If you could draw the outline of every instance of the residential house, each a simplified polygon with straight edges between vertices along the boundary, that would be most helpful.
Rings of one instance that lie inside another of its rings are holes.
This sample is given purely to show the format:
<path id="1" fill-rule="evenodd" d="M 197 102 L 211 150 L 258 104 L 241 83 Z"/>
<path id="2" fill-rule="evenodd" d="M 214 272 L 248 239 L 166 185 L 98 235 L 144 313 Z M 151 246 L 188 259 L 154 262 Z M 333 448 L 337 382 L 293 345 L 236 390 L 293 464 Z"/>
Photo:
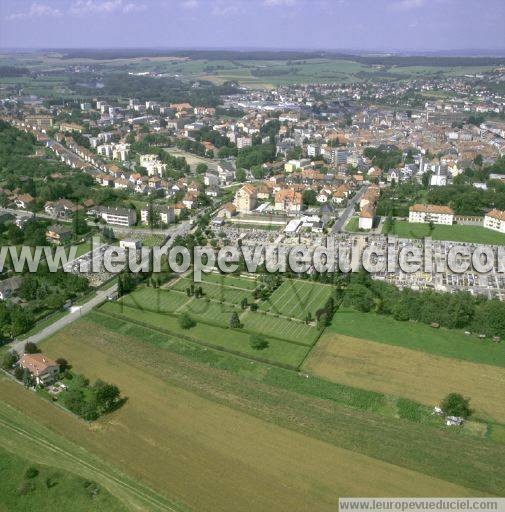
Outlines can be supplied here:
<path id="1" fill-rule="evenodd" d="M 235 177 L 235 167 L 231 162 L 227 161 L 221 161 L 217 166 L 219 180 L 222 185 L 226 185 L 232 183 Z"/>
<path id="2" fill-rule="evenodd" d="M 46 231 L 46 238 L 47 242 L 52 243 L 58 245 L 63 245 L 69 241 L 72 237 L 73 233 L 71 227 L 54 224 L 48 227 Z"/>
<path id="3" fill-rule="evenodd" d="M 494 209 L 485 214 L 484 220 L 484 227 L 490 229 L 504 233 L 505 233 L 505 211 L 501 210 Z"/>
<path id="4" fill-rule="evenodd" d="M 256 206 L 257 196 L 257 192 L 255 187 L 251 184 L 245 184 L 235 193 L 235 197 L 233 203 L 236 207 L 238 212 L 243 213 L 247 213 L 253 210 Z"/>
<path id="5" fill-rule="evenodd" d="M 302 207 L 302 194 L 293 188 L 285 188 L 278 191 L 275 195 L 274 206 L 275 210 L 282 211 L 289 213 L 300 212 Z"/>
<path id="6" fill-rule="evenodd" d="M 45 386 L 54 383 L 58 377 L 60 369 L 59 365 L 51 359 L 40 353 L 34 354 L 24 354 L 19 361 L 19 366 L 24 369 L 28 370 L 35 380 L 36 384 Z"/>
<path id="7" fill-rule="evenodd" d="M 23 209 L 27 209 L 33 205 L 35 200 L 30 194 L 20 194 L 15 197 L 14 200 L 16 207 Z"/>
<path id="8" fill-rule="evenodd" d="M 18 276 L 15 276 L 10 278 L 0 281 L 0 300 L 5 300 L 11 296 L 20 286 L 22 282 L 22 278 Z"/>

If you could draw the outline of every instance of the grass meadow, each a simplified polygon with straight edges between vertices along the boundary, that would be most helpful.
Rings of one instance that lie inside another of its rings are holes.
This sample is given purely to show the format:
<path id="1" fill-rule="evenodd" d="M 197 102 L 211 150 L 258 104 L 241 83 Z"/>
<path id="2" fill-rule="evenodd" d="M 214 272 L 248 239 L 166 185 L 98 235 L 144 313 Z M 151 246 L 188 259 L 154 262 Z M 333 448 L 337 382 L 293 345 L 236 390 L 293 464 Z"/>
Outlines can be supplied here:
<path id="1" fill-rule="evenodd" d="M 502 398 L 505 394 L 505 370 L 499 367 L 465 361 L 401 347 L 333 333 L 328 331 L 320 339 L 303 366 L 304 370 L 334 382 L 417 401 L 431 407 L 438 405 L 447 394 L 455 392 L 471 398 L 471 407 L 475 410 L 473 417 L 505 424 L 505 402 Z"/>
<path id="2" fill-rule="evenodd" d="M 323 307 L 326 302 L 334 293 L 334 288 L 330 286 L 302 280 L 285 280 L 280 287 L 276 289 L 269 299 L 260 305 L 260 309 L 285 316 L 304 320 L 309 312 L 314 319 L 317 310 Z"/>
<path id="3" fill-rule="evenodd" d="M 240 329 L 231 329 L 198 321 L 196 326 L 186 330 L 181 328 L 175 316 L 145 311 L 140 311 L 136 308 L 128 307 L 118 303 L 106 303 L 98 311 L 106 315 L 110 315 L 128 322 L 134 322 L 147 328 L 151 327 L 172 335 L 181 336 L 189 341 L 217 349 L 228 351 L 235 354 L 254 359 L 261 359 L 275 364 L 286 365 L 294 368 L 298 367 L 306 356 L 310 347 L 304 346 L 266 336 L 269 346 L 259 352 L 250 346 L 250 334 Z"/>
<path id="4" fill-rule="evenodd" d="M 33 464 L 31 460 L 26 459 L 0 448 L 0 508 L 13 512 L 32 510 L 36 510 L 40 512 L 52 512 L 56 510 L 72 510 L 72 512 L 119 512 L 124 510 L 123 505 L 109 493 L 106 489 L 92 481 L 78 477 L 67 471 L 43 464 Z M 38 472 L 35 476 L 27 478 L 27 469 L 32 469 L 32 474 Z"/>
<path id="5" fill-rule="evenodd" d="M 80 443 L 83 438 L 92 436 L 93 430 L 83 421 L 59 408 L 52 406 L 46 401 L 3 376 L 0 376 L 0 510 L 25 512 L 33 510 L 50 511 L 60 510 L 110 512 L 130 510 L 143 510 L 155 512 L 183 512 L 188 509 L 180 507 L 153 491 L 134 476 L 128 476 L 109 461 L 97 455 L 92 443 L 85 447 Z M 31 492 L 20 496 L 19 490 L 26 468 L 34 466 L 40 471 Z M 86 494 L 88 488 L 84 486 L 85 480 L 100 485 L 100 492 L 92 499 Z M 11 400 L 15 395 L 17 400 Z"/>
<path id="6" fill-rule="evenodd" d="M 505 367 L 505 343 L 494 343 L 489 340 L 480 340 L 473 336 L 468 336 L 462 331 L 441 328 L 435 329 L 426 324 L 413 322 L 400 322 L 389 317 L 372 313 L 363 313 L 348 309 L 341 308 L 335 315 L 332 324 L 326 331 L 351 337 L 360 338 L 390 345 L 399 346 L 440 356 L 481 364 Z"/>
<path id="7" fill-rule="evenodd" d="M 117 304 L 106 303 L 99 309 L 102 314 L 119 315 L 126 320 L 185 336 L 193 341 L 262 361 L 298 368 L 321 333 L 314 325 L 306 324 L 303 320 L 309 311 L 315 318 L 315 312 L 322 307 L 333 292 L 333 287 L 307 281 L 285 280 L 278 289 L 274 291 L 269 300 L 260 304 L 260 310 L 241 309 L 240 304 L 245 297 L 250 303 L 255 301 L 252 294 L 256 281 L 247 277 L 228 276 L 224 279 L 218 274 L 203 275 L 203 283 L 195 283 L 189 278 L 180 278 L 162 288 L 142 287 L 121 298 Z M 250 336 L 258 333 L 267 339 L 269 346 L 261 351 L 250 348 Z M 197 322 L 196 326 L 185 330 L 180 327 L 176 317 L 186 312 Z M 192 284 L 203 289 L 204 296 L 198 299 L 187 295 L 186 291 Z M 230 329 L 229 324 L 233 313 L 237 314 L 242 325 L 241 329 Z"/>
<path id="8" fill-rule="evenodd" d="M 445 225 L 435 225 L 431 234 L 428 224 L 420 223 L 410 223 L 407 221 L 399 221 L 395 221 L 393 229 L 390 234 L 394 234 L 401 238 L 407 238 L 418 239 L 430 236 L 435 240 L 440 240 L 497 245 L 501 245 L 505 244 L 505 234 L 496 232 L 480 226 L 464 225 L 455 224 L 451 226 Z"/>

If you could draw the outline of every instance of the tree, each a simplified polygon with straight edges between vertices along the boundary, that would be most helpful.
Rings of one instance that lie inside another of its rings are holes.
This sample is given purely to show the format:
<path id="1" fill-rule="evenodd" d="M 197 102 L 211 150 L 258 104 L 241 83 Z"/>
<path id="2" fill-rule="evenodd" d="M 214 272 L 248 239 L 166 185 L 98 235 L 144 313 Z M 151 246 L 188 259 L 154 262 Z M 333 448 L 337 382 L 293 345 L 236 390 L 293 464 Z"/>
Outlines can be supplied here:
<path id="1" fill-rule="evenodd" d="M 31 342 L 27 342 L 25 345 L 24 350 L 25 354 L 34 354 L 40 352 L 39 348 L 38 347 L 35 343 Z"/>
<path id="2" fill-rule="evenodd" d="M 237 169 L 235 173 L 235 177 L 236 181 L 240 182 L 244 182 L 246 179 L 246 174 L 244 169 L 240 168 L 238 169 Z"/>
<path id="3" fill-rule="evenodd" d="M 150 200 L 148 206 L 148 225 L 151 229 L 159 225 L 159 215 L 154 208 L 154 206 L 152 200 Z"/>
<path id="4" fill-rule="evenodd" d="M 85 233 L 89 231 L 86 221 L 84 218 L 84 215 L 79 211 L 75 211 L 72 217 L 72 227 L 74 235 L 77 236 Z"/>
<path id="5" fill-rule="evenodd" d="M 208 168 L 207 164 L 203 163 L 198 163 L 196 167 L 196 172 L 199 174 L 204 174 L 207 172 Z"/>
<path id="6" fill-rule="evenodd" d="M 13 366 L 16 364 L 19 359 L 19 358 L 18 354 L 14 351 L 9 351 L 4 354 L 2 361 L 2 368 L 5 370 L 12 370 Z"/>
<path id="7" fill-rule="evenodd" d="M 112 384 L 106 383 L 98 379 L 93 386 L 92 392 L 96 401 L 96 407 L 99 411 L 104 412 L 109 412 L 115 407 L 119 400 L 120 396 L 120 392 L 118 387 Z"/>
<path id="8" fill-rule="evenodd" d="M 179 326 L 183 329 L 189 329 L 195 326 L 196 322 L 192 319 L 190 315 L 186 313 L 182 313 L 178 318 L 178 322 Z"/>
<path id="9" fill-rule="evenodd" d="M 310 189 L 303 191 L 302 198 L 302 200 L 304 205 L 309 206 L 316 205 L 317 203 L 317 195 L 315 191 Z"/>
<path id="10" fill-rule="evenodd" d="M 394 306 L 392 311 L 394 319 L 400 321 L 405 321 L 409 320 L 409 310 L 408 306 L 405 302 L 401 301 L 398 301 Z"/>
<path id="11" fill-rule="evenodd" d="M 68 362 L 65 358 L 58 358 L 57 360 L 56 358 L 56 363 L 59 365 L 60 373 L 63 373 L 69 369 L 70 369 L 70 366 Z"/>
<path id="12" fill-rule="evenodd" d="M 247 308 L 248 304 L 248 300 L 245 296 L 241 301 L 241 309 L 245 310 Z"/>
<path id="13" fill-rule="evenodd" d="M 235 312 L 233 312 L 230 319 L 230 327 L 233 328 L 241 328 L 242 325 L 241 325 L 239 317 L 237 313 Z"/>
<path id="14" fill-rule="evenodd" d="M 423 187 L 428 188 L 430 184 L 432 174 L 434 174 L 430 171 L 428 171 L 424 173 L 423 172 L 421 180 Z"/>
<path id="15" fill-rule="evenodd" d="M 468 398 L 464 398 L 461 394 L 455 393 L 451 393 L 442 400 L 440 406 L 445 414 L 451 416 L 455 416 L 467 419 L 472 413 L 469 405 L 470 399 Z"/>
<path id="16" fill-rule="evenodd" d="M 250 346 L 255 350 L 263 350 L 268 347 L 269 344 L 267 340 L 261 335 L 255 334 L 251 334 L 250 339 Z"/>
<path id="17" fill-rule="evenodd" d="M 27 368 L 24 368 L 23 371 L 23 383 L 26 388 L 31 387 L 33 384 L 33 378 L 30 372 Z"/>
<path id="18" fill-rule="evenodd" d="M 84 393 L 81 387 L 76 386 L 72 386 L 71 388 L 65 391 L 62 395 L 62 400 L 65 407 L 75 414 L 82 416 L 85 409 L 86 403 Z"/>

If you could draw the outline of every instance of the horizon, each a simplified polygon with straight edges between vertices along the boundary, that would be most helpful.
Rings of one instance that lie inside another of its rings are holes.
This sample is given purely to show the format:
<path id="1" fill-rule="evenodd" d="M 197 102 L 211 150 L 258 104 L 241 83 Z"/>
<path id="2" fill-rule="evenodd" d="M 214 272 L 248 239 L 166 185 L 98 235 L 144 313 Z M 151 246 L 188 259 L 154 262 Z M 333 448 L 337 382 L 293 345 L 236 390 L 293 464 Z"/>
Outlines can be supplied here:
<path id="1" fill-rule="evenodd" d="M 505 4 L 499 0 L 488 0 L 486 9 L 476 10 L 474 0 L 362 0 L 356 3 L 349 0 L 228 0 L 147 0 L 135 2 L 128 0 L 3 0 L 0 6 L 0 49 L 7 51 L 17 49 L 46 50 L 57 49 L 155 49 L 255 49 L 319 51 L 400 52 L 430 53 L 437 52 L 505 52 L 505 33 L 502 29 L 505 18 Z"/>

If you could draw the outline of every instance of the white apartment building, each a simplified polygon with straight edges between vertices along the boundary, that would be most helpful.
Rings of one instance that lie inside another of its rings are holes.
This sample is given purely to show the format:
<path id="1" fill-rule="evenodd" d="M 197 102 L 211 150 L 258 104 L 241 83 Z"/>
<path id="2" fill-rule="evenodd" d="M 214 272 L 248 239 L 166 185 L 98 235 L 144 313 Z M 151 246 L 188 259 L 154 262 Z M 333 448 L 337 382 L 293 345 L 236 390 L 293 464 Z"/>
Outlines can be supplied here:
<path id="1" fill-rule="evenodd" d="M 320 146 L 316 144 L 308 144 L 307 147 L 307 155 L 310 157 L 315 157 L 319 156 L 320 152 Z"/>
<path id="2" fill-rule="evenodd" d="M 432 222 L 435 224 L 452 225 L 454 221 L 454 211 L 449 207 L 440 205 L 420 204 L 415 204 L 409 208 L 409 223 L 427 223 Z"/>
<path id="3" fill-rule="evenodd" d="M 169 224 L 175 222 L 175 213 L 174 208 L 168 206 L 160 207 L 154 206 L 153 208 L 155 214 L 163 224 Z M 141 221 L 144 225 L 149 223 L 149 207 L 147 204 L 146 207 L 142 208 L 140 214 L 141 212 Z"/>
<path id="4" fill-rule="evenodd" d="M 345 149 L 338 148 L 334 148 L 331 153 L 332 157 L 332 162 L 336 165 L 343 165 L 347 164 L 348 155 L 348 151 Z"/>
<path id="5" fill-rule="evenodd" d="M 252 146 L 252 138 L 250 137 L 237 137 L 236 140 L 236 144 L 238 149 L 242 149 L 243 148 Z"/>
<path id="6" fill-rule="evenodd" d="M 159 159 L 158 155 L 154 154 L 145 154 L 140 156 L 140 166 L 144 167 L 147 171 L 149 176 L 163 176 L 166 170 L 166 164 L 163 164 Z"/>
<path id="7" fill-rule="evenodd" d="M 99 207 L 96 211 L 99 216 L 108 224 L 113 225 L 127 226 L 131 226 L 135 224 L 137 219 L 135 210 L 126 208 Z"/>
<path id="8" fill-rule="evenodd" d="M 486 214 L 484 218 L 484 227 L 490 229 L 500 232 L 505 233 L 505 211 L 501 210 L 493 209 Z"/>

